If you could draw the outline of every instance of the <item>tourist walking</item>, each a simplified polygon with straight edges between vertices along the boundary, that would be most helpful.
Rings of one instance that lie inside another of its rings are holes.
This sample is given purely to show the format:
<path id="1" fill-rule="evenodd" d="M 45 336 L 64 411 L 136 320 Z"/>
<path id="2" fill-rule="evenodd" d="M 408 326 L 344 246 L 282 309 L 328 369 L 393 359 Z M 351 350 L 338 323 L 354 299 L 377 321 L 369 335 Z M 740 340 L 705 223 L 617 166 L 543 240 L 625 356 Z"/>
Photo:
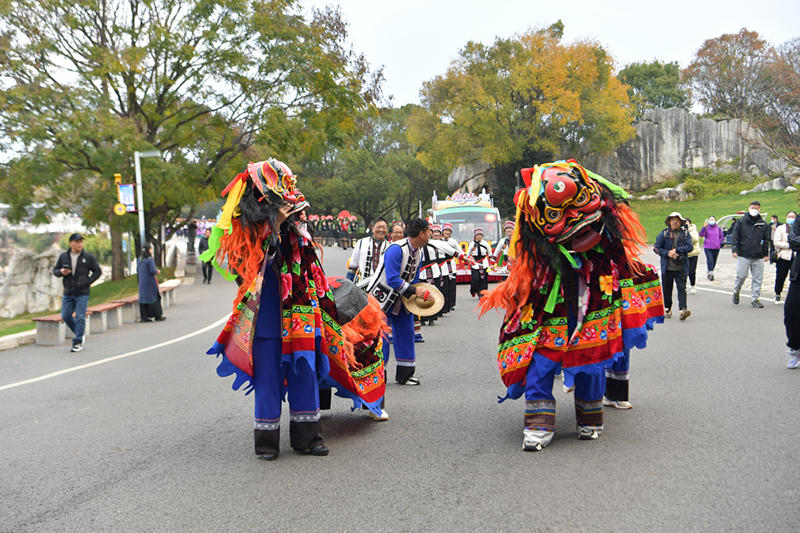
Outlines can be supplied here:
<path id="1" fill-rule="evenodd" d="M 792 227 L 796 219 L 796 214 L 793 210 L 786 214 L 786 223 L 778 226 L 773 235 L 773 245 L 777 254 L 776 261 L 776 276 L 774 289 L 775 297 L 774 301 L 777 306 L 780 303 L 785 281 L 791 269 L 792 259 L 793 252 L 789 245 L 788 236 L 792 231 Z"/>
<path id="2" fill-rule="evenodd" d="M 213 258 L 208 261 L 204 261 L 202 265 L 203 279 L 203 283 L 211 284 L 213 269 Z M 199 255 L 202 255 L 205 251 L 209 249 L 209 239 L 211 235 L 211 229 L 209 228 L 205 230 L 204 235 L 200 240 L 198 246 Z"/>
<path id="3" fill-rule="evenodd" d="M 661 258 L 661 274 L 663 290 L 664 306 L 666 311 L 665 318 L 672 318 L 673 292 L 673 285 L 677 286 L 678 299 L 681 321 L 687 318 L 692 314 L 687 305 L 686 282 L 689 272 L 688 253 L 692 251 L 691 239 L 684 228 L 686 222 L 679 212 L 673 212 L 665 220 L 667 228 L 657 236 L 654 250 Z"/>
<path id="4" fill-rule="evenodd" d="M 90 286 L 102 275 L 102 271 L 95 257 L 83 249 L 84 239 L 80 233 L 74 233 L 69 237 L 70 250 L 62 253 L 59 257 L 52 273 L 57 277 L 62 277 L 63 291 L 61 315 L 66 325 L 74 334 L 71 351 L 75 352 L 82 351 L 85 331 L 86 312 L 90 295 Z"/>
<path id="5" fill-rule="evenodd" d="M 688 278 L 690 286 L 690 294 L 696 294 L 696 273 L 697 265 L 700 253 L 699 236 L 696 225 L 692 223 L 690 219 L 687 218 L 687 230 L 689 234 L 693 248 L 691 252 L 687 254 L 688 258 L 689 268 Z"/>
<path id="6" fill-rule="evenodd" d="M 736 275 L 732 300 L 735 305 L 739 305 L 740 297 L 740 291 L 749 273 L 752 277 L 751 286 L 751 306 L 755 308 L 763 308 L 760 298 L 765 263 L 769 260 L 769 246 L 771 234 L 771 228 L 760 215 L 761 203 L 755 200 L 749 206 L 748 213 L 742 216 L 736 224 L 732 236 L 732 257 L 737 260 L 736 267 Z"/>
<path id="7" fill-rule="evenodd" d="M 197 230 L 198 228 L 196 219 L 192 219 L 187 226 L 187 253 L 195 253 L 195 240 L 197 236 Z"/>
<path id="8" fill-rule="evenodd" d="M 725 239 L 725 235 L 722 229 L 716 223 L 716 217 L 710 216 L 700 231 L 699 236 L 704 238 L 703 247 L 707 262 L 707 279 L 714 282 L 714 273 L 719 253 Z"/>
<path id="9" fill-rule="evenodd" d="M 798 256 L 800 252 L 800 220 L 795 216 L 793 224 L 788 227 L 787 239 L 792 255 L 792 264 L 789 277 L 790 284 L 784 307 L 784 321 L 787 339 L 787 354 L 790 358 L 788 368 L 792 369 L 800 367 L 800 260 Z"/>
<path id="10" fill-rule="evenodd" d="M 137 269 L 139 293 L 139 298 L 141 322 L 163 321 L 167 319 L 163 315 L 158 281 L 156 275 L 161 272 L 156 266 L 151 252 L 153 244 L 147 243 L 143 246 L 141 256 L 137 262 Z"/>

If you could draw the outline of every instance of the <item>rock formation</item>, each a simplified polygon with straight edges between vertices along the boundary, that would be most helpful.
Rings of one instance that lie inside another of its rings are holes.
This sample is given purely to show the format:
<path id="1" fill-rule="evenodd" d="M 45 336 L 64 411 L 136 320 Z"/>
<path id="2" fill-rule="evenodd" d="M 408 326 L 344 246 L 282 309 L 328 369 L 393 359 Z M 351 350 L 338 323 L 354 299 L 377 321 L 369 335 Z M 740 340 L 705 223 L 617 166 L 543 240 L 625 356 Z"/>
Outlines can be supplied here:
<path id="1" fill-rule="evenodd" d="M 743 143 L 741 135 L 747 133 L 748 125 L 738 120 L 717 121 L 709 119 L 698 119 L 681 108 L 648 110 L 636 126 L 636 137 L 608 154 L 592 154 L 576 158 L 586 167 L 632 191 L 640 191 L 675 177 L 681 170 L 705 168 L 728 172 L 739 172 Z M 478 162 L 472 165 L 455 169 L 448 179 L 449 191 L 474 192 L 484 187 L 491 191 L 496 179 L 488 164 Z M 799 169 L 788 166 L 786 162 L 773 157 L 766 150 L 755 150 L 745 147 L 745 167 L 752 178 L 781 174 L 788 178 L 795 176 Z M 530 161 L 531 166 L 545 161 Z"/>
<path id="2" fill-rule="evenodd" d="M 61 279 L 54 276 L 52 271 L 61 252 L 56 248 L 52 248 L 40 254 L 36 254 L 28 250 L 17 250 L 10 262 L 6 276 L 0 287 L 0 317 L 8 318 L 27 312 L 38 312 L 60 308 L 63 290 Z"/>

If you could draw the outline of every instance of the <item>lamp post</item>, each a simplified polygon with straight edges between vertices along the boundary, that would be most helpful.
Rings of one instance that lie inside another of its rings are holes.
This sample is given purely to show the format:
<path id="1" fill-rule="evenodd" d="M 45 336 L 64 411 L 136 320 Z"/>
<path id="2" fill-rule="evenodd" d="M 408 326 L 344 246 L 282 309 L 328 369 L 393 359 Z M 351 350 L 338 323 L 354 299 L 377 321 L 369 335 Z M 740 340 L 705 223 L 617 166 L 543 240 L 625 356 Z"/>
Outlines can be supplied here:
<path id="1" fill-rule="evenodd" d="M 145 234 L 144 207 L 143 201 L 142 182 L 140 163 L 140 158 L 155 157 L 160 157 L 161 155 L 160 151 L 156 150 L 150 150 L 152 151 L 137 152 L 139 151 L 134 152 L 135 175 L 136 179 L 137 195 L 138 215 L 140 235 L 140 243 L 143 249 L 146 243 Z"/>

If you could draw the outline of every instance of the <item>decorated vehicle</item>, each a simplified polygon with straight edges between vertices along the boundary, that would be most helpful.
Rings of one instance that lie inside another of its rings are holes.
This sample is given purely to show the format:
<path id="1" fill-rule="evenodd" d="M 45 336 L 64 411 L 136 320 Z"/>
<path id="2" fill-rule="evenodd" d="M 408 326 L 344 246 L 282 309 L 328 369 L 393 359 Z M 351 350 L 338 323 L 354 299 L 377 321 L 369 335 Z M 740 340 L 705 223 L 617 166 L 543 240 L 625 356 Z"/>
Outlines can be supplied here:
<path id="1" fill-rule="evenodd" d="M 432 198 L 431 221 L 437 224 L 451 223 L 453 227 L 452 238 L 458 241 L 461 247 L 465 251 L 474 237 L 474 230 L 481 227 L 484 232 L 484 239 L 493 248 L 502 237 L 502 231 L 500 215 L 498 209 L 494 207 L 492 197 L 483 190 L 480 194 L 470 193 L 456 193 L 447 197 L 443 200 L 438 199 L 435 190 Z M 470 270 L 468 265 L 461 260 L 457 260 L 457 282 L 470 283 Z M 492 268 L 489 273 L 489 281 L 497 281 L 504 278 L 506 274 L 504 270 Z"/>

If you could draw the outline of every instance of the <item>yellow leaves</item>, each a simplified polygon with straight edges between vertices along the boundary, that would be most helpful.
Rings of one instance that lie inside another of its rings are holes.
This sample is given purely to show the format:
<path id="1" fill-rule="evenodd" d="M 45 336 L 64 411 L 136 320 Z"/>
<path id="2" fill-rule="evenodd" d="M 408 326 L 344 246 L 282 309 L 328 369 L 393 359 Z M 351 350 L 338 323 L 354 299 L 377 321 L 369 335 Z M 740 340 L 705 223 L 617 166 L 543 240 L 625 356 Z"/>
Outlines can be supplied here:
<path id="1" fill-rule="evenodd" d="M 491 47 L 469 41 L 444 74 L 424 84 L 421 92 L 425 111 L 415 113 L 409 126 L 410 139 L 422 146 L 420 158 L 427 166 L 435 162 L 448 161 L 453 165 L 479 159 L 494 165 L 518 161 L 526 151 L 541 150 L 559 154 L 564 143 L 574 152 L 583 141 L 591 141 L 592 150 L 609 148 L 630 138 L 632 134 L 630 106 L 624 87 L 612 74 L 614 61 L 598 43 L 588 40 L 563 44 L 552 31 L 531 31 L 508 39 L 497 39 Z"/>

